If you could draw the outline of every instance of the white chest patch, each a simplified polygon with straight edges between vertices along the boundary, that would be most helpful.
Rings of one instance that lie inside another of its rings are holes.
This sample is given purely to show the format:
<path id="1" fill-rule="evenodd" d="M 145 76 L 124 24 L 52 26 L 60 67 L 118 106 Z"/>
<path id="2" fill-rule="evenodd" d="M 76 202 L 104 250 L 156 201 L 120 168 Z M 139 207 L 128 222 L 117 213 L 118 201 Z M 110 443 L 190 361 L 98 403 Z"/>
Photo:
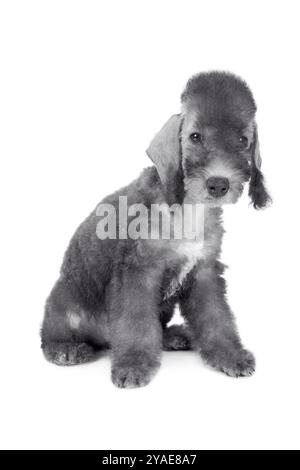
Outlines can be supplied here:
<path id="1" fill-rule="evenodd" d="M 183 241 L 176 247 L 175 252 L 182 264 L 181 269 L 177 277 L 172 280 L 170 284 L 164 297 L 165 300 L 176 293 L 176 292 L 181 286 L 189 272 L 190 272 L 198 261 L 204 257 L 204 245 L 203 241 Z"/>

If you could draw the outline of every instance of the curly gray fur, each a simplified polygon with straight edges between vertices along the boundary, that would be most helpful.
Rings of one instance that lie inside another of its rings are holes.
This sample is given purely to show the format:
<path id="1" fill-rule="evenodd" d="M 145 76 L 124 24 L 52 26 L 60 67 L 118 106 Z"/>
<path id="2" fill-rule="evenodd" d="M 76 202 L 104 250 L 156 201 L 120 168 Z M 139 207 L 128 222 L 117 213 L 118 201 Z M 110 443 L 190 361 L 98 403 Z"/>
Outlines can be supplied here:
<path id="1" fill-rule="evenodd" d="M 261 159 L 259 153 L 257 127 L 255 121 L 256 106 L 251 92 L 243 80 L 231 74 L 222 72 L 211 72 L 196 75 L 190 79 L 182 95 L 182 113 L 172 117 L 152 141 L 147 152 L 155 165 L 145 170 L 136 181 L 102 201 L 114 205 L 118 212 L 118 196 L 128 196 L 128 205 L 141 202 L 148 208 L 155 203 L 201 203 L 205 205 L 205 229 L 204 246 L 187 245 L 185 241 L 113 239 L 100 240 L 95 233 L 99 218 L 95 210 L 80 226 L 73 237 L 65 254 L 59 278 L 47 299 L 41 334 L 43 350 L 47 359 L 59 365 L 67 365 L 85 362 L 94 358 L 97 350 L 110 349 L 112 358 L 112 381 L 119 387 L 134 387 L 147 384 L 159 367 L 162 350 L 191 349 L 197 350 L 209 365 L 233 377 L 251 375 L 255 370 L 254 356 L 244 349 L 225 295 L 226 289 L 222 265 L 219 261 L 223 231 L 221 219 L 223 204 L 237 202 L 246 182 L 250 182 L 249 193 L 255 208 L 262 208 L 269 200 L 260 169 Z M 177 303 L 185 320 L 184 326 L 167 327 Z M 227 181 L 223 197 L 214 197 L 220 188 L 208 185 L 209 178 L 217 179 L 221 177 Z M 183 266 L 186 270 L 184 278 L 178 283 Z"/>

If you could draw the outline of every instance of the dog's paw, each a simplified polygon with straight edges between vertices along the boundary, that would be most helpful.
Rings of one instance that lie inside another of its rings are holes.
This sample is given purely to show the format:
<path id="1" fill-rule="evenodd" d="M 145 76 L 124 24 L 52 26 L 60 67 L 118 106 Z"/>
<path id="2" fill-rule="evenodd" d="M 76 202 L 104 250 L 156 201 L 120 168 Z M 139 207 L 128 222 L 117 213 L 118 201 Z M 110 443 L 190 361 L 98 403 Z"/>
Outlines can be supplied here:
<path id="1" fill-rule="evenodd" d="M 43 352 L 47 360 L 57 365 L 69 366 L 84 363 L 94 359 L 95 351 L 93 347 L 85 343 L 80 343 L 56 342 L 53 342 L 42 345 Z"/>
<path id="2" fill-rule="evenodd" d="M 233 360 L 231 364 L 223 366 L 220 370 L 230 377 L 248 377 L 254 374 L 256 365 L 255 359 L 252 353 L 244 349 L 243 349 L 237 353 Z"/>
<path id="3" fill-rule="evenodd" d="M 148 371 L 142 368 L 136 367 L 117 367 L 112 370 L 112 381 L 117 387 L 122 388 L 132 388 L 141 387 L 146 385 L 150 382 L 152 374 Z"/>
<path id="4" fill-rule="evenodd" d="M 229 351 L 231 352 L 225 351 L 222 354 L 220 351 L 213 357 L 204 357 L 209 365 L 231 377 L 237 378 L 238 377 L 248 377 L 254 374 L 255 370 L 256 363 L 253 355 L 250 351 L 243 349 L 239 349 L 241 350 Z"/>
<path id="5" fill-rule="evenodd" d="M 132 388 L 141 387 L 147 385 L 150 381 L 155 373 L 159 365 L 159 362 L 150 358 L 145 357 L 141 358 L 134 357 L 126 356 L 121 359 L 123 360 L 113 363 L 112 371 L 111 375 L 112 381 L 117 387 L 122 388 Z"/>
<path id="6" fill-rule="evenodd" d="M 163 350 L 168 351 L 187 350 L 191 350 L 191 338 L 188 329 L 183 325 L 173 325 L 163 330 Z"/>

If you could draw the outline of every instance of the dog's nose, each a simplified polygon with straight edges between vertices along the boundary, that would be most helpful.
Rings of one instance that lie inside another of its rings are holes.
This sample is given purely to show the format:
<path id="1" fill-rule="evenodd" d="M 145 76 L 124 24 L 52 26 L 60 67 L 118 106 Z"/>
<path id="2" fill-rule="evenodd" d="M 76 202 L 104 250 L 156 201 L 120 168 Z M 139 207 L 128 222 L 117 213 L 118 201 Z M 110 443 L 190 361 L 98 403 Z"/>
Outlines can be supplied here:
<path id="1" fill-rule="evenodd" d="M 223 196 L 228 192 L 229 186 L 229 181 L 227 178 L 217 177 L 210 177 L 206 182 L 206 186 L 209 193 L 211 195 L 216 198 L 222 197 Z"/>

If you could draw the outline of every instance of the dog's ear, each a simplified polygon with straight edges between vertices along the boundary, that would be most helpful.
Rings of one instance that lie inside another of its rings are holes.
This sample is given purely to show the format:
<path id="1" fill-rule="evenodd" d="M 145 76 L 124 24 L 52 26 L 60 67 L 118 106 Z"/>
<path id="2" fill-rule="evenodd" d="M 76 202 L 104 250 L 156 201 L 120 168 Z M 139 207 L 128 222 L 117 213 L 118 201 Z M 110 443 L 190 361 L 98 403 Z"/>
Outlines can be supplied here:
<path id="1" fill-rule="evenodd" d="M 182 118 L 180 114 L 177 114 L 172 116 L 155 136 L 151 142 L 146 152 L 155 165 L 166 195 L 169 202 L 170 201 L 179 200 L 181 195 L 183 184 L 182 179 L 181 156 L 180 134 Z"/>
<path id="2" fill-rule="evenodd" d="M 265 187 L 264 180 L 264 176 L 260 170 L 262 161 L 261 159 L 259 145 L 257 126 L 255 125 L 253 138 L 251 146 L 252 153 L 251 154 L 251 175 L 249 185 L 249 195 L 252 201 L 253 205 L 255 209 L 260 209 L 266 206 L 271 202 L 271 198 L 268 193 Z"/>

